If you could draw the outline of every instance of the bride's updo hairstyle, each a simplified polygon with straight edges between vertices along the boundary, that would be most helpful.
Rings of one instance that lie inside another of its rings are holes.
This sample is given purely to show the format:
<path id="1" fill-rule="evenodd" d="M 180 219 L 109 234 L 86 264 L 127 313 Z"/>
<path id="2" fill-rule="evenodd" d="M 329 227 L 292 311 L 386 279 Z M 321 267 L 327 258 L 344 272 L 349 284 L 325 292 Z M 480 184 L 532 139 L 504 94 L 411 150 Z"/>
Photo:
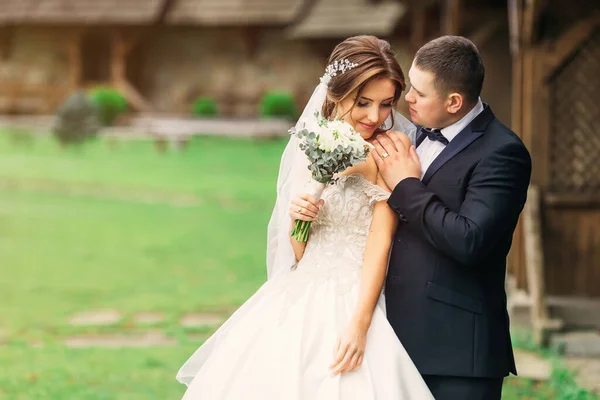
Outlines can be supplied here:
<path id="1" fill-rule="evenodd" d="M 363 35 L 348 38 L 335 47 L 328 60 L 327 65 L 346 60 L 356 66 L 342 73 L 338 73 L 329 80 L 327 98 L 323 104 L 322 113 L 324 117 L 329 119 L 336 115 L 336 105 L 356 91 L 356 98 L 352 107 L 356 106 L 366 85 L 370 82 L 380 78 L 389 78 L 394 84 L 396 88 L 393 102 L 394 108 L 406 86 L 403 72 L 392 51 L 389 43 L 374 36 Z M 347 114 L 352 110 L 346 110 Z"/>

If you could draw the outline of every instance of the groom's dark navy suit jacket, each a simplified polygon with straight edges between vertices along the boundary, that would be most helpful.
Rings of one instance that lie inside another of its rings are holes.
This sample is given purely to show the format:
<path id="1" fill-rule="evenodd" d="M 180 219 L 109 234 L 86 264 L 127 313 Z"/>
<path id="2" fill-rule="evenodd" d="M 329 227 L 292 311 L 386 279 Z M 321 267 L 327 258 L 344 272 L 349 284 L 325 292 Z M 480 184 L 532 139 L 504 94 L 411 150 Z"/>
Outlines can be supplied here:
<path id="1" fill-rule="evenodd" d="M 520 139 L 494 116 L 487 104 L 483 111 L 445 147 L 426 172 L 422 180 L 411 178 L 400 181 L 387 202 L 401 217 L 395 236 L 385 288 L 388 319 L 421 374 L 431 375 L 475 377 L 502 377 L 516 372 L 510 337 L 505 288 L 506 259 L 519 215 L 524 205 L 531 172 L 530 155 Z"/>

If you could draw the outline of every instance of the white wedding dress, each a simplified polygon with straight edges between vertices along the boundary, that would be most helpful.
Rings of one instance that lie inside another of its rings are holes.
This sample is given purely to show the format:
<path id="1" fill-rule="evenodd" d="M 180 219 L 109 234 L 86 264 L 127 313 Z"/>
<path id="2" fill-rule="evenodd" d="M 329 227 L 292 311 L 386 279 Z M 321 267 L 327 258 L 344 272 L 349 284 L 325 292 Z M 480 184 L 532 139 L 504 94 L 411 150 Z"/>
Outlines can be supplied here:
<path id="1" fill-rule="evenodd" d="M 333 361 L 336 340 L 349 323 L 358 298 L 362 260 L 375 203 L 387 199 L 389 194 L 360 175 L 355 174 L 340 177 L 325 189 L 323 196 L 325 203 L 311 229 L 304 255 L 294 271 L 276 277 L 268 281 L 202 346 L 196 352 L 180 370 L 177 379 L 189 386 L 183 400 L 425 400 L 433 398 L 417 370 L 386 319 L 382 295 L 375 310 L 368 333 L 364 361 L 358 370 L 335 376 L 331 374 L 329 366 Z"/>

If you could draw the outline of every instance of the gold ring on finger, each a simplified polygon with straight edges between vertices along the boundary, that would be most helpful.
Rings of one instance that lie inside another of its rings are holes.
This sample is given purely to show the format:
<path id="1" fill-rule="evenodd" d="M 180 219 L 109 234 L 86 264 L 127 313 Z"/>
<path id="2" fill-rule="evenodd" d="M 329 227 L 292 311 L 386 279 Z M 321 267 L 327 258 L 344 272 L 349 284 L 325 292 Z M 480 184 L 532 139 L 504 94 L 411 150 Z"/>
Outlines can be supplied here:
<path id="1" fill-rule="evenodd" d="M 383 152 L 385 153 L 382 153 L 381 157 L 383 158 L 381 159 L 384 159 L 390 156 L 389 155 L 387 152 Z"/>
<path id="2" fill-rule="evenodd" d="M 299 207 L 297 211 L 299 214 L 303 214 L 303 208 L 301 207 Z"/>

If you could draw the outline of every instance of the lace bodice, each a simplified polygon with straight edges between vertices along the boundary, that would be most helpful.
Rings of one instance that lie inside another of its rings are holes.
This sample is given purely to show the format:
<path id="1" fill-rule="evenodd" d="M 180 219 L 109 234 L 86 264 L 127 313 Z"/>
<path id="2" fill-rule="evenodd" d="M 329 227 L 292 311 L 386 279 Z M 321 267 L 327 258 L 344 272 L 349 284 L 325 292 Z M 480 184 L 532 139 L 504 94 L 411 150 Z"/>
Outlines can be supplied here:
<path id="1" fill-rule="evenodd" d="M 328 273 L 341 266 L 344 270 L 360 270 L 362 262 L 370 225 L 373 217 L 374 206 L 377 201 L 387 200 L 389 193 L 370 182 L 361 173 L 338 177 L 334 183 L 326 187 L 322 196 L 325 202 L 316 220 L 312 223 L 306 248 L 304 254 L 297 267 L 298 270 L 317 270 L 322 273 Z"/>

